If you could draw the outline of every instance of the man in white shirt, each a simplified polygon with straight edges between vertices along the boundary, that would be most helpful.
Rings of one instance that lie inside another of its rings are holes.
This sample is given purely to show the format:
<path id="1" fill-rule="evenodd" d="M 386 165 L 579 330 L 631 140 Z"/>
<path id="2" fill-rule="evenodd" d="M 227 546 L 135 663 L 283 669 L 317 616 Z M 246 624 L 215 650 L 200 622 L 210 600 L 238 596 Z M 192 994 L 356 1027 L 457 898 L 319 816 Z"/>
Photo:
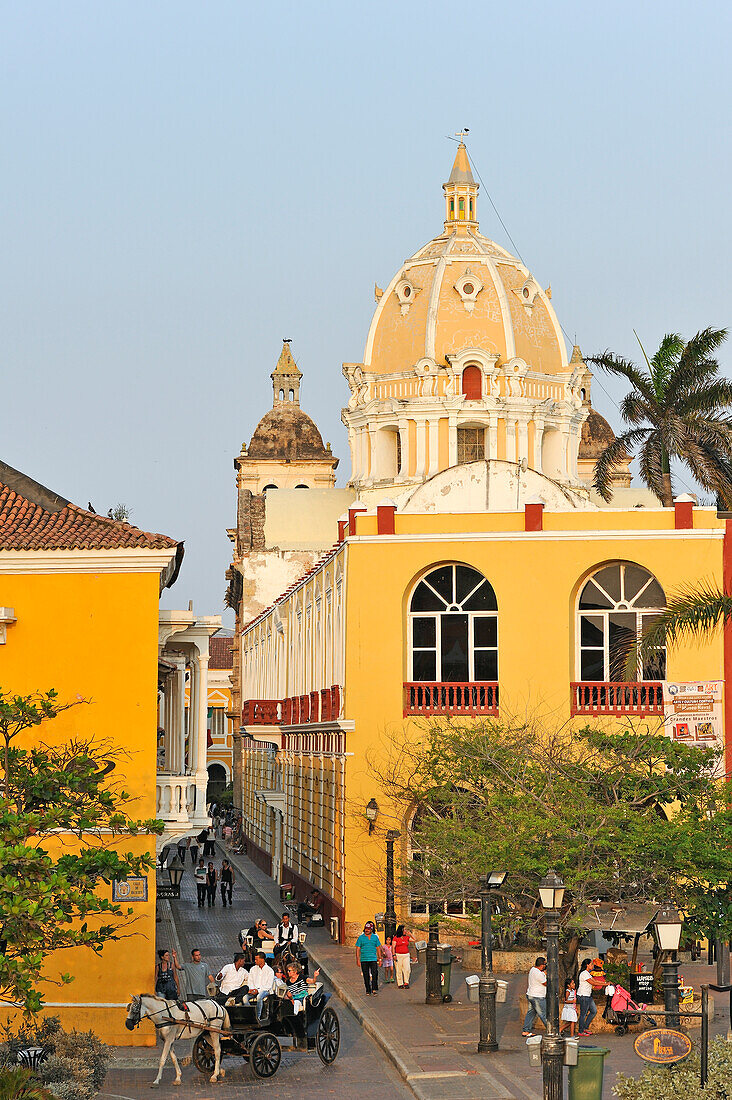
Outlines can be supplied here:
<path id="1" fill-rule="evenodd" d="M 546 975 L 547 963 L 545 957 L 537 957 L 533 967 L 529 970 L 527 993 L 529 1007 L 523 1024 L 522 1035 L 528 1037 L 533 1035 L 532 1027 L 537 1016 L 541 1019 L 545 1026 L 547 1022 L 546 1013 Z"/>
<path id="2" fill-rule="evenodd" d="M 219 1003 L 224 1005 L 230 996 L 235 995 L 235 1000 L 241 1002 L 243 996 L 247 991 L 247 984 L 249 975 L 245 968 L 245 956 L 241 953 L 236 953 L 233 963 L 224 965 L 215 978 L 220 984 L 219 993 L 216 998 Z"/>
<path id="3" fill-rule="evenodd" d="M 284 912 L 281 921 L 276 927 L 275 936 L 275 956 L 279 955 L 287 944 L 297 945 L 299 937 L 298 928 L 297 924 L 292 924 L 289 912 Z"/>
<path id="4" fill-rule="evenodd" d="M 256 1013 L 257 1021 L 261 1020 L 263 1000 L 274 990 L 276 980 L 274 970 L 267 963 L 265 953 L 258 950 L 255 955 L 255 965 L 249 970 L 248 984 L 249 992 L 252 997 L 256 995 Z"/>
<path id="5" fill-rule="evenodd" d="M 580 970 L 577 993 L 579 1007 L 578 1028 L 579 1035 L 586 1036 L 590 1034 L 590 1026 L 597 1012 L 597 1007 L 594 1002 L 592 983 L 593 977 L 590 970 L 591 960 L 586 958 L 582 963 Z"/>

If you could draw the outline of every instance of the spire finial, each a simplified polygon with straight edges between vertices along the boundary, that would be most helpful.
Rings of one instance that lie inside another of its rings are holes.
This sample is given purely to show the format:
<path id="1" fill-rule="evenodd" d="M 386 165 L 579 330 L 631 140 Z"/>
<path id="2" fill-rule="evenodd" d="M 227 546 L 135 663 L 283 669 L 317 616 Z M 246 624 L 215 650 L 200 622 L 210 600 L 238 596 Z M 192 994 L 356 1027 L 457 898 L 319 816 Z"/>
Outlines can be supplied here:
<path id="1" fill-rule="evenodd" d="M 289 403 L 299 405 L 299 388 L 302 375 L 292 355 L 290 348 L 291 338 L 283 338 L 282 349 L 274 370 L 271 375 L 273 386 L 273 406 Z"/>
<path id="2" fill-rule="evenodd" d="M 445 230 L 453 230 L 460 227 L 477 229 L 477 199 L 478 185 L 474 180 L 464 140 L 469 131 L 467 127 L 455 133 L 459 142 L 449 179 L 443 186 L 446 200 L 446 209 Z"/>

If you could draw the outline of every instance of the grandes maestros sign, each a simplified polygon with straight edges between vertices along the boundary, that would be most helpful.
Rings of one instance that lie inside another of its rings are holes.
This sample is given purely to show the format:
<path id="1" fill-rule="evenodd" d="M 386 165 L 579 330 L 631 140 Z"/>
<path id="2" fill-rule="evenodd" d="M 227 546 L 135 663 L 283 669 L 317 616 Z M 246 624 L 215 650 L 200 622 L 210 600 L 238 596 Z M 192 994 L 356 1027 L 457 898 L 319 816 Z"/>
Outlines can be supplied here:
<path id="1" fill-rule="evenodd" d="M 687 682 L 663 681 L 664 720 L 667 733 L 673 740 L 713 748 L 724 749 L 723 704 L 723 680 Z"/>

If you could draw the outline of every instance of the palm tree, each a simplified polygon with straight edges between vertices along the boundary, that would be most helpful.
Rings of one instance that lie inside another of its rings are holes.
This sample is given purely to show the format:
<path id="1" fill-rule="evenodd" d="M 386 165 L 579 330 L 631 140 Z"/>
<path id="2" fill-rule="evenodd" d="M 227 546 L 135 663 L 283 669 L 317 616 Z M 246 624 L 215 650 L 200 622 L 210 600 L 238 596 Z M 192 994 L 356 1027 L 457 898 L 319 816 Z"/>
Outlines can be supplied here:
<path id="1" fill-rule="evenodd" d="M 671 645 L 685 639 L 708 639 L 720 625 L 732 622 L 732 595 L 725 592 L 708 579 L 694 584 L 683 585 L 668 599 L 665 611 L 658 615 L 629 652 L 626 665 L 626 673 L 632 679 L 636 679 L 636 670 L 661 647 Z"/>
<path id="2" fill-rule="evenodd" d="M 595 469 L 594 486 L 606 502 L 612 498 L 612 471 L 636 451 L 643 480 L 665 507 L 674 504 L 670 462 L 674 458 L 685 463 L 699 484 L 716 494 L 726 504 L 732 503 L 732 419 L 723 412 L 732 404 L 732 383 L 719 375 L 720 367 L 713 354 L 726 339 L 727 329 L 705 328 L 686 343 L 679 334 L 665 334 L 656 353 L 649 359 L 639 340 L 647 370 L 609 352 L 588 358 L 587 362 L 628 380 L 633 388 L 621 401 L 620 412 L 629 428 L 610 443 L 598 460 Z"/>

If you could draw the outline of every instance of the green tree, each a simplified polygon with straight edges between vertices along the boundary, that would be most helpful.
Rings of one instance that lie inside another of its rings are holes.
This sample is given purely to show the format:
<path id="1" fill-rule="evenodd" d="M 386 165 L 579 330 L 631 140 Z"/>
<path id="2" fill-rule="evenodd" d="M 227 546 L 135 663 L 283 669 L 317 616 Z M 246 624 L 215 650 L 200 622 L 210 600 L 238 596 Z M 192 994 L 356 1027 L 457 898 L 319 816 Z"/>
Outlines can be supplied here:
<path id="1" fill-rule="evenodd" d="M 612 498 L 611 476 L 615 468 L 631 454 L 637 454 L 641 478 L 665 507 L 673 504 L 671 460 L 676 459 L 687 465 L 696 480 L 728 505 L 732 500 L 732 422 L 724 412 L 732 403 L 732 384 L 719 374 L 720 368 L 714 354 L 727 337 L 727 329 L 705 328 L 687 342 L 678 334 L 666 334 L 651 359 L 640 344 L 646 369 L 608 351 L 587 359 L 588 363 L 628 380 L 632 388 L 621 402 L 620 412 L 628 428 L 608 446 L 597 461 L 594 482 L 595 488 L 607 502 Z"/>
<path id="2" fill-rule="evenodd" d="M 133 919 L 133 910 L 111 902 L 109 885 L 114 880 L 145 873 L 155 865 L 153 856 L 118 851 L 119 837 L 162 832 L 163 823 L 156 820 L 137 820 L 127 815 L 133 799 L 111 775 L 125 754 L 106 740 L 76 738 L 58 746 L 45 744 L 37 738 L 41 726 L 69 707 L 59 703 L 55 690 L 18 697 L 0 690 L 0 744 L 2 748 L 2 772 L 0 806 L 0 995 L 32 1014 L 42 1008 L 43 960 L 48 951 L 84 946 L 99 954 L 107 941 L 121 938 Z M 74 980 L 66 973 L 61 982 Z"/>
<path id="3" fill-rule="evenodd" d="M 510 872 L 497 896 L 500 912 L 496 922 L 501 935 L 538 937 L 541 919 L 536 885 L 550 867 L 560 872 L 568 888 L 562 920 L 567 968 L 571 971 L 581 931 L 596 901 L 674 901 L 684 913 L 688 934 L 700 934 L 708 928 L 711 893 L 732 881 L 732 786 L 713 779 L 718 753 L 677 743 L 645 724 L 611 733 L 597 728 L 547 728 L 537 721 L 447 719 L 399 731 L 371 753 L 370 766 L 394 806 L 394 824 L 401 829 L 417 806 L 411 829 L 412 858 L 401 869 L 401 891 L 439 905 L 447 899 L 476 898 L 478 875 L 496 868 Z M 722 935 L 732 935 L 732 896 L 722 900 Z"/>

